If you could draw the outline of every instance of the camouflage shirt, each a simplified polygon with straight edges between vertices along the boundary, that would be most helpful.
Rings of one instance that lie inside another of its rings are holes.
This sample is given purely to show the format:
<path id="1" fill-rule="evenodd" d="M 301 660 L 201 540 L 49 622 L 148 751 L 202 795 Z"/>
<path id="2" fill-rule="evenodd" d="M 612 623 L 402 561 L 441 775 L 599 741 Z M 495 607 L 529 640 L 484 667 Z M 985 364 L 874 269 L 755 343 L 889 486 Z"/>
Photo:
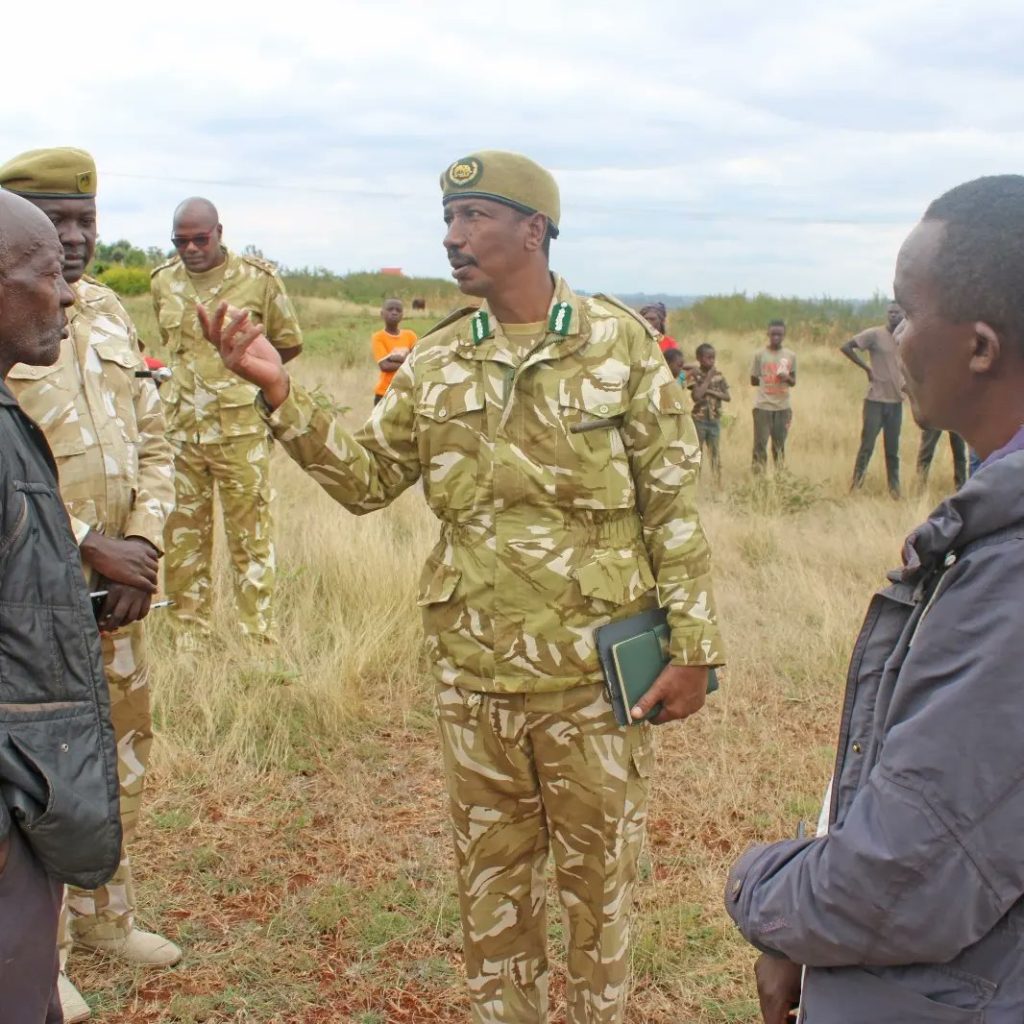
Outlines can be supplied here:
<path id="1" fill-rule="evenodd" d="M 199 301 L 212 313 L 221 300 L 248 311 L 254 321 L 262 324 L 269 340 L 280 350 L 302 346 L 302 336 L 294 308 L 273 265 L 257 257 L 239 256 L 226 250 L 224 263 L 204 274 L 190 274 L 178 256 L 156 268 L 152 273 L 151 290 L 160 332 L 174 377 L 163 386 L 163 397 L 167 408 L 168 436 L 174 440 L 207 443 L 264 433 L 266 428 L 253 407 L 256 389 L 226 370 L 212 346 L 203 338 L 194 306 Z"/>
<path id="2" fill-rule="evenodd" d="M 710 372 L 709 389 L 725 397 L 721 398 L 707 393 L 701 398 L 693 397 L 692 415 L 695 420 L 714 421 L 720 420 L 723 400 L 731 400 L 729 386 L 724 376 L 717 368 L 713 368 Z M 709 374 L 698 367 L 687 374 L 686 387 L 692 391 L 704 383 Z"/>
<path id="3" fill-rule="evenodd" d="M 161 400 L 153 380 L 134 376 L 146 369 L 135 327 L 114 292 L 85 276 L 72 287 L 76 302 L 68 309 L 69 337 L 62 341 L 60 355 L 54 366 L 14 365 L 6 381 L 23 408 L 42 428 L 57 463 L 61 493 L 79 544 L 91 529 L 115 537 L 140 536 L 162 551 L 164 522 L 174 504 L 173 453 L 166 439 Z"/>
<path id="4" fill-rule="evenodd" d="M 439 681 L 477 691 L 559 691 L 601 680 L 593 636 L 594 626 L 662 604 L 670 610 L 672 658 L 682 664 L 719 664 L 724 660 L 713 600 L 708 546 L 694 504 L 699 448 L 681 388 L 670 374 L 652 333 L 631 311 L 611 299 L 579 297 L 558 278 L 545 333 L 523 359 L 514 356 L 499 325 L 486 308 L 455 315 L 419 341 L 366 425 L 351 436 L 295 384 L 287 400 L 267 418 L 275 437 L 333 498 L 357 514 L 381 508 L 420 478 L 430 510 L 442 521 L 440 537 L 424 568 L 419 586 L 428 650 Z"/>

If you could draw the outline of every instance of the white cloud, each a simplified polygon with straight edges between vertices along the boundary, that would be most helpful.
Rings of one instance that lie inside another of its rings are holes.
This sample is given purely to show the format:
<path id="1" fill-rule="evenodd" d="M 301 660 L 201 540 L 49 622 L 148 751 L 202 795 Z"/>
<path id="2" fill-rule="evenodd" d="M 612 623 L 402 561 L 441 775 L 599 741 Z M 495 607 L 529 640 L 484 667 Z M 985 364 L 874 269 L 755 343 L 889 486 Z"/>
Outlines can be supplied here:
<path id="1" fill-rule="evenodd" d="M 228 236 L 236 245 L 252 242 L 283 263 L 347 270 L 397 263 L 411 272 L 445 274 L 437 176 L 451 160 L 477 147 L 524 150 L 556 171 L 563 190 L 564 232 L 554 251 L 557 268 L 589 290 L 708 292 L 735 288 L 802 294 L 864 295 L 888 286 L 898 242 L 932 197 L 972 175 L 1024 170 L 1024 113 L 1021 109 L 1024 17 L 1010 0 L 938 5 L 919 0 L 865 0 L 842 6 L 813 0 L 691 2 L 635 0 L 629 4 L 523 0 L 514 6 L 384 0 L 376 3 L 185 2 L 157 9 L 115 0 L 89 18 L 68 2 L 40 17 L 6 12 L 5 78 L 20 85 L 0 113 L 1 134 L 10 152 L 43 145 L 80 144 L 94 152 L 101 171 L 101 226 L 104 237 L 165 246 L 173 205 L 188 193 L 208 194 L 221 208 Z"/>

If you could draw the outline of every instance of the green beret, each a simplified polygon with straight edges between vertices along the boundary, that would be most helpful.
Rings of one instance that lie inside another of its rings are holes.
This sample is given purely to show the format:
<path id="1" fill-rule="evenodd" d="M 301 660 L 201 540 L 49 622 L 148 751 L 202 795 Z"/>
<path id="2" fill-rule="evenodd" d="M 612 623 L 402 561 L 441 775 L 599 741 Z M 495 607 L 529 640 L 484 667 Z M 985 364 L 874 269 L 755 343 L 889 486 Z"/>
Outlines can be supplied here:
<path id="1" fill-rule="evenodd" d="M 83 150 L 69 147 L 29 150 L 11 159 L 0 168 L 0 187 L 29 198 L 91 198 L 95 196 L 97 179 L 95 163 L 91 155 Z"/>
<path id="2" fill-rule="evenodd" d="M 557 183 L 549 172 L 527 157 L 511 152 L 493 150 L 478 152 L 455 161 L 442 174 L 440 180 L 444 204 L 452 199 L 467 197 L 485 198 L 502 202 L 524 212 L 545 214 L 551 224 L 553 232 L 557 237 L 560 214 L 560 201 Z"/>

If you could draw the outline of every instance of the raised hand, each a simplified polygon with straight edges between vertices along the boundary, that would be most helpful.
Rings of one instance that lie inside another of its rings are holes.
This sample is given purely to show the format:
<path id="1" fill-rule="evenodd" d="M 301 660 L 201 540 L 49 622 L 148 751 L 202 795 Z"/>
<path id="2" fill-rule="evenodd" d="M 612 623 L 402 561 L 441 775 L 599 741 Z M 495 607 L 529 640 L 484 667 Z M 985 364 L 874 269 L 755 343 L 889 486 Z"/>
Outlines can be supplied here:
<path id="1" fill-rule="evenodd" d="M 247 311 L 238 309 L 222 301 L 212 316 L 201 304 L 196 304 L 196 311 L 205 337 L 218 351 L 226 367 L 239 376 L 260 388 L 268 405 L 274 410 L 286 399 L 290 388 L 289 377 L 283 366 L 280 355 L 264 334 L 261 326 L 252 322 Z"/>

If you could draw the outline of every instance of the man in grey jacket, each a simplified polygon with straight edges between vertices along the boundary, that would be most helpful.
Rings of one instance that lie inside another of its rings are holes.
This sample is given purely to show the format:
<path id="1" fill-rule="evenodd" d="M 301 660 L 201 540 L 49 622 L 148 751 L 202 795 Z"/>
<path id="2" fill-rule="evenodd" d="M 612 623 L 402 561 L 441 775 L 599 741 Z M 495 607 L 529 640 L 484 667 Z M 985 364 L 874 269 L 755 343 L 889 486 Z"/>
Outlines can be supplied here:
<path id="1" fill-rule="evenodd" d="M 747 939 L 764 952 L 756 974 L 766 1024 L 785 1022 L 799 995 L 800 965 L 806 965 L 801 1011 L 806 1024 L 1019 1024 L 1024 1018 L 1024 631 L 1021 625 L 1024 563 L 1024 176 L 978 178 L 934 200 L 899 252 L 895 277 L 896 298 L 907 315 L 899 333 L 901 359 L 914 417 L 922 428 L 956 431 L 982 456 L 982 468 L 908 537 L 902 569 L 890 574 L 891 585 L 874 595 L 852 657 L 840 730 L 827 836 L 751 848 L 735 864 L 727 884 L 726 907 Z"/>
<path id="2" fill-rule="evenodd" d="M 56 1024 L 63 1020 L 56 992 L 57 968 L 56 934 L 63 882 L 93 888 L 109 879 L 118 865 L 121 841 L 116 756 L 98 635 L 74 537 L 59 492 L 54 461 L 42 433 L 21 409 L 6 385 L 0 383 L 0 923 L 0 1020 L 5 1024 Z M 29 202 L 10 194 L 0 194 L 0 376 L 5 377 L 14 364 L 49 365 L 56 360 L 66 328 L 65 309 L 74 299 L 62 276 L 63 249 L 51 222 Z"/>

